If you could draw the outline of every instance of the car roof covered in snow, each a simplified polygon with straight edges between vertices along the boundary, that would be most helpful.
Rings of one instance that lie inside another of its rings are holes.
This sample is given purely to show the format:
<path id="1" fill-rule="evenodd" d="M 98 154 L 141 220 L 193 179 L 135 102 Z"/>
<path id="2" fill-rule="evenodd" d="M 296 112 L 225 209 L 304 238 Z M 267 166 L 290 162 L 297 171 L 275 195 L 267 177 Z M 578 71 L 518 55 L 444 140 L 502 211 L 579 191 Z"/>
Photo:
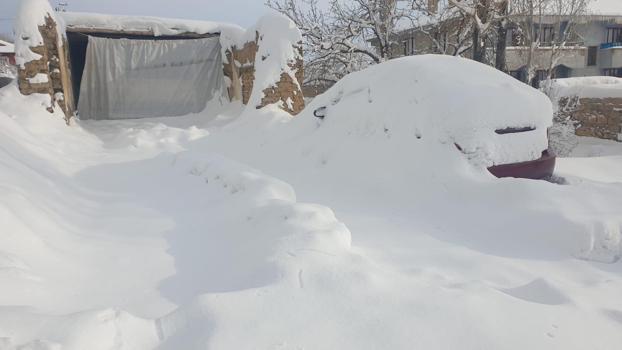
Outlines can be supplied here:
<path id="1" fill-rule="evenodd" d="M 510 163 L 528 159 L 538 159 L 542 150 L 547 148 L 546 130 L 552 121 L 552 105 L 546 95 L 506 74 L 488 66 L 471 60 L 443 55 L 418 55 L 391 60 L 345 76 L 326 92 L 316 97 L 302 113 L 301 118 L 314 119 L 313 111 L 325 106 L 323 123 L 333 132 L 340 132 L 344 135 L 379 133 L 382 138 L 384 129 L 393 139 L 402 138 L 410 140 L 414 135 L 422 140 L 414 144 L 430 143 L 425 147 L 430 151 L 439 144 L 459 144 L 466 153 L 484 155 L 480 160 L 488 165 Z M 497 135 L 496 129 L 532 127 L 538 132 L 512 137 Z M 508 140 L 515 143 L 511 149 L 499 145 Z"/>
<path id="2" fill-rule="evenodd" d="M 0 40 L 0 53 L 14 53 L 14 46 L 13 44 L 3 40 Z"/>
<path id="3" fill-rule="evenodd" d="M 149 32 L 156 36 L 167 35 L 177 35 L 186 33 L 205 34 L 218 34 L 224 31 L 230 32 L 234 31 L 238 32 L 244 30 L 237 25 L 220 22 L 178 19 L 143 16 L 133 16 L 102 14 L 92 13 L 66 12 L 60 14 L 67 28 L 75 28 L 108 31 L 123 32 Z"/>

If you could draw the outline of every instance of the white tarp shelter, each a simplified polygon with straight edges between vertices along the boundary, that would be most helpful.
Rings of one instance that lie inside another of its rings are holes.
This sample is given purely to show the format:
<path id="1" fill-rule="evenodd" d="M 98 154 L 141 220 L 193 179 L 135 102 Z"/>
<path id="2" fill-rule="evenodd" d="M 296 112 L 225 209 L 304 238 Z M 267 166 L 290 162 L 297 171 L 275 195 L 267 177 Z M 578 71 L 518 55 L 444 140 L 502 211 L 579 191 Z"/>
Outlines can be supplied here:
<path id="1" fill-rule="evenodd" d="M 122 119 L 167 116 L 177 116 L 201 112 L 212 98 L 220 96 L 225 92 L 220 43 L 218 37 L 193 39 L 158 40 L 116 39 L 89 36 L 85 65 L 81 83 L 78 110 L 81 119 Z"/>

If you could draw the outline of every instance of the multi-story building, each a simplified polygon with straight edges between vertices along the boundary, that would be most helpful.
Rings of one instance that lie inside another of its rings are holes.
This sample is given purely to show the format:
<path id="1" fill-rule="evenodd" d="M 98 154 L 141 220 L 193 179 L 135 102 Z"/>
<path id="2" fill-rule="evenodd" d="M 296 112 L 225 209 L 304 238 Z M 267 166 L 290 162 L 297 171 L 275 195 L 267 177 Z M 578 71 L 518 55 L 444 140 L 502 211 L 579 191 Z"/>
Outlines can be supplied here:
<path id="1" fill-rule="evenodd" d="M 562 31 L 570 19 L 554 16 L 545 16 L 533 22 L 537 29 L 533 31 L 539 36 L 539 45 L 532 53 L 532 65 L 536 72 L 533 84 L 547 77 L 548 71 L 552 68 L 552 76 L 558 78 L 592 76 L 600 75 L 622 77 L 622 15 L 585 15 L 575 19 L 573 33 L 562 47 L 556 38 L 557 32 Z M 517 28 L 508 30 L 506 60 L 507 68 L 512 75 L 518 78 L 524 78 L 531 49 L 520 40 Z"/>
<path id="2" fill-rule="evenodd" d="M 532 32 L 539 43 L 532 52 L 522 33 L 530 26 L 526 25 L 528 18 L 522 17 L 513 18 L 514 27 L 508 28 L 506 40 L 506 65 L 509 73 L 518 79 L 526 80 L 528 66 L 531 67 L 533 78 L 531 82 L 534 86 L 547 77 L 550 69 L 553 77 L 611 76 L 622 77 L 622 0 L 614 6 L 620 11 L 608 11 L 615 14 L 597 14 L 582 15 L 571 19 L 560 16 L 550 15 L 534 17 L 530 21 L 534 27 Z M 400 45 L 394 48 L 399 55 L 410 55 L 430 53 L 438 53 L 471 57 L 469 46 L 468 23 L 459 16 L 450 17 L 446 19 L 414 29 L 403 30 L 398 35 Z M 560 42 L 560 33 L 567 29 L 572 22 L 572 34 L 565 38 L 562 46 Z M 437 0 L 429 0 L 433 4 L 437 4 Z"/>

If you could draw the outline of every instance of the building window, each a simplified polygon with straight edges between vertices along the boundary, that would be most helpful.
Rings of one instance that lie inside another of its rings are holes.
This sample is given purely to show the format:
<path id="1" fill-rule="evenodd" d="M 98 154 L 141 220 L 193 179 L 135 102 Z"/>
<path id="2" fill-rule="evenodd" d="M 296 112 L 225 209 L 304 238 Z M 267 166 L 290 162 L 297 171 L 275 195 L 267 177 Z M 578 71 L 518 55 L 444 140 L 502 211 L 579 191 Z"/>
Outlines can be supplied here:
<path id="1" fill-rule="evenodd" d="M 532 81 L 532 86 L 535 88 L 539 88 L 540 82 L 546 80 L 548 77 L 547 70 L 537 70 L 535 75 Z"/>
<path id="2" fill-rule="evenodd" d="M 522 34 L 520 29 L 519 28 L 515 28 L 511 30 L 511 45 L 516 47 L 519 46 L 523 46 Z"/>
<path id="3" fill-rule="evenodd" d="M 512 70 L 514 71 L 509 71 L 509 75 L 510 75 L 516 79 L 521 80 L 522 80 L 522 71 L 520 70 Z"/>
<path id="4" fill-rule="evenodd" d="M 545 45 L 547 46 L 551 44 L 553 42 L 554 38 L 554 27 L 550 25 L 542 25 L 544 26 L 537 25 L 535 28 L 535 37 L 539 40 L 541 45 Z M 542 31 L 542 33 L 540 33 L 540 28 Z"/>
<path id="5" fill-rule="evenodd" d="M 606 43 L 622 43 L 622 27 L 616 27 L 614 28 L 608 28 L 607 31 L 607 39 Z"/>
<path id="6" fill-rule="evenodd" d="M 597 62 L 597 59 L 598 47 L 594 46 L 590 46 L 589 48 L 588 46 L 587 65 L 588 66 L 596 66 Z"/>
<path id="7" fill-rule="evenodd" d="M 406 56 L 408 55 L 408 41 L 403 41 L 403 55 Z"/>
<path id="8" fill-rule="evenodd" d="M 621 77 L 622 79 L 622 68 L 611 68 L 609 69 L 604 69 L 603 71 L 603 75 L 608 76 L 617 77 Z"/>

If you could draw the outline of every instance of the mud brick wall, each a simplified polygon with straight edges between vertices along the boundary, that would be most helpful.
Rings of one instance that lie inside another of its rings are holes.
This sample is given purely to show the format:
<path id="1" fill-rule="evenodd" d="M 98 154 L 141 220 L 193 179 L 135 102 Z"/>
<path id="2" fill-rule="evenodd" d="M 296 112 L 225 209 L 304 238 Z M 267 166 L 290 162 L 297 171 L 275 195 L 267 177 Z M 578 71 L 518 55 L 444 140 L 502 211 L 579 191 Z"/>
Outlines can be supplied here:
<path id="1" fill-rule="evenodd" d="M 229 96 L 231 100 L 240 98 L 244 104 L 248 104 L 253 89 L 255 77 L 255 62 L 258 49 L 259 37 L 259 33 L 256 33 L 256 37 L 254 41 L 248 42 L 241 48 L 233 47 L 230 49 L 226 50 L 226 55 L 227 61 L 224 65 L 224 75 L 230 79 L 232 83 L 228 90 Z M 300 58 L 289 64 L 288 69 L 294 73 L 295 80 L 286 72 L 281 73 L 280 78 L 275 85 L 265 89 L 260 104 L 255 108 L 261 108 L 269 104 L 278 103 L 280 108 L 293 115 L 297 114 L 304 109 L 304 100 L 301 85 L 304 76 L 303 65 L 303 60 Z M 302 58 L 302 44 L 293 48 L 298 54 Z"/>
<path id="2" fill-rule="evenodd" d="M 56 104 L 64 111 L 67 123 L 73 114 L 72 108 L 70 105 L 71 101 L 66 101 L 64 88 L 64 80 L 70 81 L 67 75 L 69 71 L 68 63 L 65 57 L 68 57 L 67 46 L 65 38 L 59 38 L 56 22 L 48 15 L 45 19 L 45 24 L 38 27 L 43 39 L 43 45 L 33 47 L 29 47 L 31 51 L 41 56 L 41 58 L 25 63 L 23 67 L 18 66 L 18 86 L 21 93 L 27 95 L 36 93 L 47 94 L 51 95 L 52 106 L 47 109 L 52 112 Z M 47 82 L 31 82 L 30 80 L 39 74 L 47 76 Z M 59 47 L 59 41 L 64 44 Z"/>
<path id="3" fill-rule="evenodd" d="M 613 140 L 622 141 L 622 98 L 585 98 L 572 97 L 560 99 L 560 110 L 565 110 L 570 119 L 574 121 L 576 125 L 576 129 L 575 133 L 579 136 L 587 136 Z"/>
<path id="4" fill-rule="evenodd" d="M 280 79 L 275 85 L 264 90 L 264 96 L 261 101 L 261 105 L 256 108 L 260 108 L 273 103 L 281 102 L 281 108 L 293 115 L 300 113 L 304 109 L 305 105 L 303 94 L 301 87 L 304 78 L 303 63 L 302 59 L 298 58 L 295 62 L 291 63 L 289 67 L 294 74 L 295 80 L 290 75 L 285 72 L 281 74 Z M 293 48 L 298 51 L 300 58 L 302 55 L 302 51 L 301 47 Z"/>

